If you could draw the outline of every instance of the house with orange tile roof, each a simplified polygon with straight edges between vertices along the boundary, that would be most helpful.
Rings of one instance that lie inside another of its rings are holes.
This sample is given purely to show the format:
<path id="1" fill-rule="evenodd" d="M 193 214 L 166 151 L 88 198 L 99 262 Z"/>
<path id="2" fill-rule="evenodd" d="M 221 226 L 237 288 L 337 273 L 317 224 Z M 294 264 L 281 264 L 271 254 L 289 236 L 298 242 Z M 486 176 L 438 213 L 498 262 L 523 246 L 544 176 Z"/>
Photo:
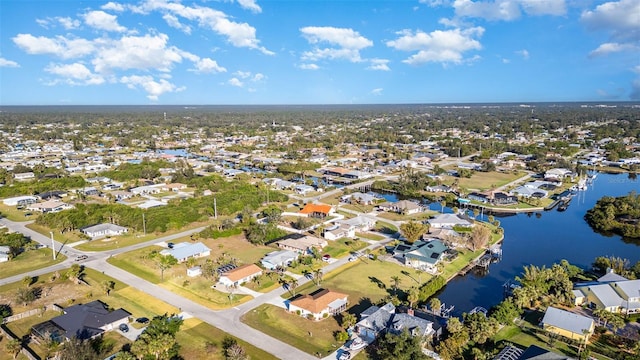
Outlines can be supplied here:
<path id="1" fill-rule="evenodd" d="M 250 281 L 263 274 L 263 270 L 255 264 L 246 264 L 233 269 L 226 272 L 220 277 L 219 281 L 222 285 L 229 286 L 237 286 Z"/>
<path id="2" fill-rule="evenodd" d="M 321 204 L 317 204 L 309 203 L 298 213 L 303 214 L 309 217 L 324 218 L 333 214 L 335 210 L 331 205 Z"/>
<path id="3" fill-rule="evenodd" d="M 324 318 L 338 314 L 346 310 L 348 302 L 348 295 L 326 289 L 320 289 L 306 295 L 302 295 L 288 303 L 288 310 L 302 316 L 315 320 L 320 320 Z"/>

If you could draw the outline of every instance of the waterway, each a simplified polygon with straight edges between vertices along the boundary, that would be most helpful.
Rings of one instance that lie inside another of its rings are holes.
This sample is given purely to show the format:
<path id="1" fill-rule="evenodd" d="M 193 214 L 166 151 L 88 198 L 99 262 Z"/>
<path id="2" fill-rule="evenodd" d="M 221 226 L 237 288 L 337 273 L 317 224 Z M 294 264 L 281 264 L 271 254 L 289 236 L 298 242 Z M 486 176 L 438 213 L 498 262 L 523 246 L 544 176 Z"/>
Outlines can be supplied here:
<path id="1" fill-rule="evenodd" d="M 640 241 L 631 241 L 616 235 L 605 235 L 594 232 L 584 220 L 585 212 L 594 206 L 597 200 L 604 196 L 619 196 L 628 194 L 632 189 L 640 193 L 640 180 L 629 178 L 628 174 L 611 174 L 599 173 L 587 190 L 579 192 L 571 202 L 567 210 L 562 212 L 554 210 L 532 214 L 521 214 L 497 218 L 504 229 L 505 238 L 502 244 L 503 256 L 501 261 L 490 265 L 486 273 L 471 272 L 464 276 L 459 276 L 451 280 L 437 296 L 446 306 L 455 305 L 452 315 L 460 315 L 476 306 L 481 306 L 488 309 L 503 299 L 503 284 L 508 280 L 522 274 L 523 266 L 533 264 L 537 266 L 549 266 L 563 259 L 583 268 L 589 268 L 596 256 L 612 255 L 628 259 L 632 264 L 640 260 Z M 440 205 L 433 209 L 440 210 Z"/>

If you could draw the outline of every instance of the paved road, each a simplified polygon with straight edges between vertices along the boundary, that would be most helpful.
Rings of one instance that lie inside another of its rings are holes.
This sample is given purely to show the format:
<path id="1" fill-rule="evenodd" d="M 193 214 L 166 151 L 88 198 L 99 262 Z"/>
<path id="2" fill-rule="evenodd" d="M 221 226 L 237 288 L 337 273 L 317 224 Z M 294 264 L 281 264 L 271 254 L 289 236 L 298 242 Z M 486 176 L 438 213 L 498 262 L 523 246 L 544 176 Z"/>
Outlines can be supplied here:
<path id="1" fill-rule="evenodd" d="M 149 282 L 110 264 L 106 260 L 111 256 L 138 249 L 161 242 L 165 242 L 201 231 L 202 227 L 117 249 L 100 252 L 84 252 L 56 242 L 55 248 L 69 256 L 64 262 L 51 266 L 29 272 L 30 276 L 37 276 L 56 271 L 62 271 L 75 262 L 75 256 L 82 255 L 87 255 L 87 259 L 80 262 L 84 266 L 100 271 L 128 285 L 136 288 L 177 308 L 186 313 L 237 337 L 282 359 L 302 360 L 309 359 L 315 359 L 315 357 L 248 326 L 241 322 L 242 315 L 262 304 L 284 302 L 281 296 L 288 291 L 281 287 L 270 292 L 256 297 L 250 301 L 230 309 L 218 311 L 214 311 L 204 306 L 182 297 L 170 291 Z M 26 227 L 30 222 L 14 222 L 7 219 L 0 219 L 0 223 L 4 224 L 12 231 L 19 232 L 46 246 L 52 241 L 48 238 Z M 346 257 L 325 266 L 322 270 L 326 273 L 336 269 L 348 262 Z M 0 279 L 0 285 L 20 281 L 25 274 Z M 373 249 L 380 247 L 392 239 L 375 243 L 366 248 Z M 302 276 L 298 281 L 298 287 L 312 280 Z M 336 359 L 336 353 L 327 355 L 327 359 Z"/>

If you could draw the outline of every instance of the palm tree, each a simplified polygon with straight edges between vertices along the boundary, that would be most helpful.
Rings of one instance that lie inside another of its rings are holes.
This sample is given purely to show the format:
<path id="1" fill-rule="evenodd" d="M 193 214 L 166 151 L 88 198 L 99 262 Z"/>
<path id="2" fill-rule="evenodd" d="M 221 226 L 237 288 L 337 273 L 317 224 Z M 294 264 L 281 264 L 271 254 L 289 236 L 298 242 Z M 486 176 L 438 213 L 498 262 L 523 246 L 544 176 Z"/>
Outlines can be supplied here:
<path id="1" fill-rule="evenodd" d="M 440 314 L 441 306 L 442 306 L 441 301 L 436 297 L 432 297 L 429 302 L 429 306 L 433 313 L 438 314 Z"/>
<path id="2" fill-rule="evenodd" d="M 22 344 L 20 340 L 18 339 L 11 339 L 5 344 L 5 348 L 8 353 L 12 355 L 13 355 L 14 360 L 15 359 L 22 349 Z"/>
<path id="3" fill-rule="evenodd" d="M 391 279 L 392 283 L 393 281 L 394 295 L 398 292 L 397 291 L 398 287 L 401 281 L 400 277 L 396 276 L 392 276 Z"/>
<path id="4" fill-rule="evenodd" d="M 289 284 L 289 288 L 293 296 L 295 296 L 296 295 L 295 290 L 295 288 L 299 285 L 297 279 L 293 279 Z"/>
<path id="5" fill-rule="evenodd" d="M 440 200 L 441 209 L 441 213 L 444 213 L 444 207 L 446 206 L 446 202 L 447 201 L 443 200 L 441 202 Z"/>
<path id="6" fill-rule="evenodd" d="M 409 291 L 409 293 L 407 297 L 407 301 L 409 302 L 409 305 L 412 309 L 414 305 L 414 304 L 419 301 L 419 290 L 417 287 L 413 286 Z"/>
<path id="7" fill-rule="evenodd" d="M 318 287 L 322 281 L 323 273 L 322 269 L 317 269 L 313 271 L 314 281 Z"/>

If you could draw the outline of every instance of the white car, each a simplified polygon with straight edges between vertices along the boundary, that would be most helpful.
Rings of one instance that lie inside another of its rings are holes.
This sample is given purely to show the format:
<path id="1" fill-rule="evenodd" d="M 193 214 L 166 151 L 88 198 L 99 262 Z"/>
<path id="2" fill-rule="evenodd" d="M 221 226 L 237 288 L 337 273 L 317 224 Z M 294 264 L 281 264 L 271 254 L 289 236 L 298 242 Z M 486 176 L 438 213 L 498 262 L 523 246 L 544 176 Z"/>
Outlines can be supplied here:
<path id="1" fill-rule="evenodd" d="M 347 351 L 345 351 L 340 355 L 339 360 L 350 360 L 351 358 L 351 354 Z"/>

